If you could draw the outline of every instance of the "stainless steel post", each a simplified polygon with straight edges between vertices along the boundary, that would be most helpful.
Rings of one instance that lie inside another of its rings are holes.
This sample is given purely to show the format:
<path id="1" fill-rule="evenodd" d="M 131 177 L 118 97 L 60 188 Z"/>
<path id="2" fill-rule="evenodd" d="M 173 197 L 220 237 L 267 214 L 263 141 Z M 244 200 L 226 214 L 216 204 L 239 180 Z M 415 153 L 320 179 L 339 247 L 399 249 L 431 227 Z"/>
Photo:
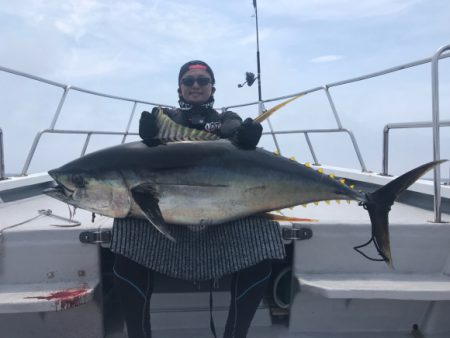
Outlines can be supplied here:
<path id="1" fill-rule="evenodd" d="M 4 157 L 3 138 L 3 133 L 1 127 L 0 130 L 0 180 L 6 179 L 5 178 L 5 170 Z"/>
<path id="2" fill-rule="evenodd" d="M 339 129 L 343 128 L 338 114 L 333 101 L 331 95 L 329 91 L 329 88 L 326 84 L 323 88 L 325 92 L 335 118 L 337 124 Z"/>
<path id="3" fill-rule="evenodd" d="M 388 175 L 388 164 L 389 157 L 388 159 L 389 153 L 389 132 L 390 128 L 388 124 L 384 127 L 383 134 L 383 145 L 382 164 L 382 174 L 384 175 Z"/>
<path id="4" fill-rule="evenodd" d="M 428 122 L 416 122 L 394 123 L 388 124 L 384 126 L 383 133 L 383 155 L 382 153 L 383 159 L 382 166 L 384 175 L 388 175 L 388 168 L 389 146 L 389 131 L 392 129 L 408 129 L 427 128 L 433 127 L 432 122 Z M 446 120 L 444 121 L 440 121 L 439 126 L 442 127 L 450 127 L 450 120 Z"/>
<path id="5" fill-rule="evenodd" d="M 367 172 L 368 171 L 359 148 L 355 137 L 352 131 L 351 131 L 344 128 L 342 130 L 348 133 L 348 135 L 349 135 L 354 148 L 359 162 L 363 172 Z"/>
<path id="6" fill-rule="evenodd" d="M 136 100 L 133 105 L 133 106 L 129 120 L 121 143 L 123 144 L 125 142 L 126 138 L 128 135 L 129 130 L 131 125 L 131 123 L 133 119 L 137 105 L 137 104 Z"/>
<path id="7" fill-rule="evenodd" d="M 447 50 L 450 50 L 450 45 L 446 45 L 438 49 L 432 58 L 432 62 L 431 66 L 432 70 L 432 112 L 433 134 L 433 158 L 435 161 L 440 159 L 440 151 L 439 108 L 439 92 L 438 69 L 438 65 L 439 59 L 442 53 Z M 441 183 L 440 166 L 436 166 L 434 169 L 434 206 L 435 222 L 438 223 L 442 222 L 441 215 Z"/>
<path id="8" fill-rule="evenodd" d="M 269 118 L 266 119 L 270 130 L 270 134 L 271 134 L 275 145 L 278 153 L 279 154 L 281 155 L 281 150 L 278 143 L 274 130 Z M 259 101 L 258 108 L 258 115 L 259 115 L 263 114 L 266 110 L 263 102 L 261 101 Z"/>
<path id="9" fill-rule="evenodd" d="M 64 91 L 60 99 L 58 106 L 56 110 L 52 121 L 50 127 L 50 129 L 54 129 L 55 126 L 58 118 L 60 114 L 62 108 L 68 93 L 72 86 L 68 85 L 64 87 Z"/>
<path id="10" fill-rule="evenodd" d="M 311 153 L 315 165 L 320 165 L 315 154 L 313 147 L 308 134 L 306 131 L 304 134 L 306 141 Z"/>
<path id="11" fill-rule="evenodd" d="M 84 145 L 81 152 L 80 156 L 84 156 L 85 154 L 90 141 L 92 133 L 87 133 L 87 134 Z"/>
<path id="12" fill-rule="evenodd" d="M 26 175 L 30 165 L 31 161 L 33 157 L 42 134 L 46 132 L 46 130 L 38 132 L 34 140 L 31 148 L 28 155 L 21 173 L 21 176 L 25 176 Z"/>

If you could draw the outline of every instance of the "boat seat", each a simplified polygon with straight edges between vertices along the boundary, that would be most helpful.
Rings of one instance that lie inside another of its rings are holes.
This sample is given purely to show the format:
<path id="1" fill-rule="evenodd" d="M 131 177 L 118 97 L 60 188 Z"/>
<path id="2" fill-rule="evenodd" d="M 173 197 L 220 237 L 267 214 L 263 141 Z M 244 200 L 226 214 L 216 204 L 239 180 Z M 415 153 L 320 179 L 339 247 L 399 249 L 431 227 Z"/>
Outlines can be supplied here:
<path id="1" fill-rule="evenodd" d="M 394 216 L 390 226 L 391 251 L 393 262 L 393 268 L 381 261 L 377 262 L 370 261 L 352 249 L 367 241 L 371 235 L 371 226 L 361 213 L 361 219 L 346 221 L 341 220 L 316 222 L 315 224 L 294 225 L 298 227 L 308 227 L 312 232 L 312 238 L 305 240 L 295 240 L 294 245 L 294 258 L 292 270 L 293 286 L 290 309 L 289 332 L 314 332 L 341 333 L 343 337 L 350 332 L 370 332 L 393 331 L 407 334 L 417 324 L 424 334 L 433 334 L 440 330 L 450 332 L 450 324 L 448 320 L 450 304 L 450 228 L 448 224 L 442 223 L 438 224 L 425 221 L 413 223 L 403 222 Z M 372 244 L 361 249 L 369 257 L 380 258 Z M 412 215 L 415 210 L 402 210 L 402 215 Z"/>
<path id="2" fill-rule="evenodd" d="M 358 273 L 348 274 L 301 274 L 296 277 L 300 286 L 302 291 L 318 294 L 326 298 L 341 299 L 381 299 L 442 301 L 443 300 L 450 300 L 450 276 L 442 274 L 428 274 L 386 273 L 382 274 Z"/>
<path id="3" fill-rule="evenodd" d="M 4 285 L 0 286 L 0 313 L 15 313 L 60 311 L 67 310 L 89 302 L 93 299 L 94 291 L 99 284 L 99 280 L 95 283 L 84 284 L 63 282 L 59 283 L 51 283 Z"/>

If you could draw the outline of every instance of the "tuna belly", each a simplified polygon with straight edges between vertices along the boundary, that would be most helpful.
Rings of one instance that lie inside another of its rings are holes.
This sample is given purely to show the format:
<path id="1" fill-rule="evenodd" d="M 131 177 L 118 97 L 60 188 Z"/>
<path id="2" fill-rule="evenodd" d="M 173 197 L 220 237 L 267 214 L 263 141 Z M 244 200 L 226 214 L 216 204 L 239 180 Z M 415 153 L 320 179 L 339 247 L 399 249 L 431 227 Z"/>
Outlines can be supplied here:
<path id="1" fill-rule="evenodd" d="M 244 194 L 242 187 L 235 187 L 224 185 L 166 185 L 163 187 L 159 187 L 160 196 L 159 201 L 159 206 L 164 219 L 168 223 L 174 224 L 195 225 L 199 224 L 204 225 L 209 225 L 218 224 L 239 218 L 254 213 L 241 201 Z"/>

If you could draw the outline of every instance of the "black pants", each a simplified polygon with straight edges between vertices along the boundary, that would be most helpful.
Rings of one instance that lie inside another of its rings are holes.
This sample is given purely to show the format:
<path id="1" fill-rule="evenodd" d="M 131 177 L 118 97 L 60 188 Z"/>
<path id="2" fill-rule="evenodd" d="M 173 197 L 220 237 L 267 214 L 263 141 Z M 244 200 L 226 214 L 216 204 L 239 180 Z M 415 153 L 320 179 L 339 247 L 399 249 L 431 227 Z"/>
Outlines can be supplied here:
<path id="1" fill-rule="evenodd" d="M 153 289 L 153 277 L 152 270 L 148 269 L 121 255 L 116 255 L 115 263 L 113 269 L 115 280 L 115 287 L 120 299 L 125 318 L 129 338 L 151 338 L 150 311 L 150 300 Z M 231 302 L 225 329 L 224 338 L 245 338 L 248 330 L 257 308 L 261 301 L 270 278 L 271 270 L 271 261 L 267 260 L 248 268 L 237 272 L 233 275 L 231 283 Z"/>

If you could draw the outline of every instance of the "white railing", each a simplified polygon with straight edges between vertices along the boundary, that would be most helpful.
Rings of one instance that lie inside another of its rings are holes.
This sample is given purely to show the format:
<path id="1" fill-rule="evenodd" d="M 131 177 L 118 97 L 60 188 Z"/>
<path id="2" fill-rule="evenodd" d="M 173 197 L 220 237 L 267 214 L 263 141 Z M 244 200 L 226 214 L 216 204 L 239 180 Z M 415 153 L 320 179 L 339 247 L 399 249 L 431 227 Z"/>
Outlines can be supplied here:
<path id="1" fill-rule="evenodd" d="M 135 112 L 138 103 L 154 106 L 172 107 L 169 105 L 106 94 L 56 82 L 36 76 L 0 66 L 0 71 L 12 74 L 64 89 L 49 128 L 37 133 L 27 157 L 21 174 L 26 175 L 40 140 L 43 134 L 86 134 L 86 139 L 80 154 L 84 154 L 90 141 L 91 135 L 97 134 L 110 135 L 123 135 L 122 143 L 125 142 L 127 135 L 137 135 L 129 131 Z M 277 140 L 277 135 L 286 134 L 303 134 L 315 163 L 319 163 L 312 143 L 309 134 L 316 133 L 345 133 L 349 136 L 358 159 L 362 170 L 367 171 L 366 167 L 353 132 L 343 126 L 330 92 L 331 88 L 366 80 L 431 62 L 432 66 L 432 120 L 431 124 L 433 128 L 433 156 L 435 160 L 440 158 L 439 122 L 439 104 L 438 63 L 440 59 L 449 57 L 450 54 L 443 53 L 450 49 L 450 45 L 441 47 L 431 58 L 423 59 L 361 76 L 327 84 L 300 92 L 292 94 L 260 101 L 222 107 L 223 112 L 228 109 L 256 105 L 261 108 L 266 103 L 288 99 L 300 95 L 305 95 L 319 91 L 323 91 L 331 108 L 337 128 L 294 130 L 282 130 L 274 131 L 269 120 L 270 131 L 264 134 L 271 134 L 278 151 L 280 151 Z M 121 132 L 86 130 L 59 130 L 55 128 L 69 91 L 76 91 L 105 98 L 133 103 L 125 130 Z M 441 180 L 439 167 L 436 167 L 434 173 L 435 195 L 435 221 L 440 223 L 440 184 Z M 387 147 L 383 146 L 383 170 L 387 175 Z M 4 163 L 3 150 L 0 148 L 0 175 L 4 175 Z M 423 127 L 421 122 L 416 124 L 414 128 Z M 0 132 L 0 146 L 2 142 Z"/>

